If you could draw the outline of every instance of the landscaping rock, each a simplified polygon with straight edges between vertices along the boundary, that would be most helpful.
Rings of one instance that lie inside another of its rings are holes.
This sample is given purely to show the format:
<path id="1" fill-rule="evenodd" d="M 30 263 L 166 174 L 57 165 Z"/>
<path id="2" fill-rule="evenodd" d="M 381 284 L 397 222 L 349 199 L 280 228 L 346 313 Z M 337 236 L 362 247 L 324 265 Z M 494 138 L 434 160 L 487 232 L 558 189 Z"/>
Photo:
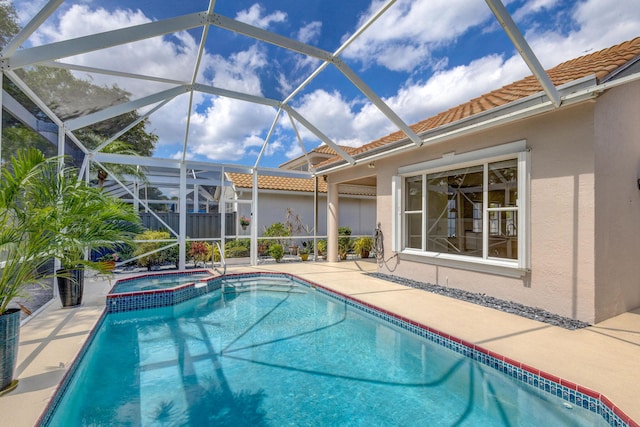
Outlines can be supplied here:
<path id="1" fill-rule="evenodd" d="M 370 276 L 400 284 L 406 286 L 457 299 L 510 313 L 556 326 L 571 330 L 579 329 L 589 326 L 588 323 L 554 314 L 539 308 L 530 307 L 525 305 L 492 297 L 485 294 L 474 293 L 458 289 L 445 287 L 428 283 L 424 283 L 381 273 L 369 273 Z"/>

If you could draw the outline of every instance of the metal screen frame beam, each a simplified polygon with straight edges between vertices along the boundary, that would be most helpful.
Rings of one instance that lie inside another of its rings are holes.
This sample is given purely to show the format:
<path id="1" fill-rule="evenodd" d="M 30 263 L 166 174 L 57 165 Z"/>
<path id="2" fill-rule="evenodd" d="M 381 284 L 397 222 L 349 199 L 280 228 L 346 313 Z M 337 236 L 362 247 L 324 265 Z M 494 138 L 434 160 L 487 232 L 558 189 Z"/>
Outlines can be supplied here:
<path id="1" fill-rule="evenodd" d="M 29 48 L 17 51 L 7 59 L 8 63 L 4 67 L 18 68 L 47 61 L 83 54 L 167 34 L 190 29 L 200 26 L 204 26 L 207 22 L 206 13 L 198 12 L 177 17 L 100 33 Z"/>
<path id="2" fill-rule="evenodd" d="M 556 107 L 560 106 L 562 100 L 557 89 L 551 80 L 535 54 L 513 20 L 503 3 L 499 0 L 485 0 L 488 6 L 495 16 L 527 65 L 551 101 Z"/>

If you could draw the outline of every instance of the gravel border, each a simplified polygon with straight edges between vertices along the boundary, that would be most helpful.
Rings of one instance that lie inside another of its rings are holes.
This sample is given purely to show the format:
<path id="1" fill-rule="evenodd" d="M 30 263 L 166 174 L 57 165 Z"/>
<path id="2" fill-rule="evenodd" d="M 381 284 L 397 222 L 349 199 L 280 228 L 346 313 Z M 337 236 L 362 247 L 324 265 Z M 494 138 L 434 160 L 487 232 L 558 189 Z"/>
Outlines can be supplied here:
<path id="1" fill-rule="evenodd" d="M 590 326 L 588 323 L 554 314 L 538 308 L 529 307 L 518 303 L 499 299 L 483 294 L 474 293 L 458 289 L 445 287 L 398 277 L 381 273 L 368 273 L 368 275 L 379 279 L 386 280 L 406 286 L 457 299 L 502 311 L 567 329 L 572 330 L 584 328 Z"/>

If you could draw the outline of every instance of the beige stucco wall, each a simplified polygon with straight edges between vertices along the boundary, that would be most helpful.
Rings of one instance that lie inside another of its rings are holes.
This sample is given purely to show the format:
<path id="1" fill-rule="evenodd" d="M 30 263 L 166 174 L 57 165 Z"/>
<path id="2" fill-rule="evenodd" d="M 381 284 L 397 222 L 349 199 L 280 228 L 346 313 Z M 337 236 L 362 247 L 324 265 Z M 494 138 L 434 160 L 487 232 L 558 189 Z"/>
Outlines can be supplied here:
<path id="1" fill-rule="evenodd" d="M 595 252 L 597 261 L 595 270 L 596 320 L 602 320 L 620 313 L 640 306 L 640 192 L 637 181 L 640 176 L 640 82 L 613 89 L 602 95 L 597 104 L 595 117 L 596 185 L 595 207 L 596 217 Z"/>
<path id="2" fill-rule="evenodd" d="M 594 154 L 593 150 L 594 116 L 595 102 L 587 102 L 582 104 L 435 145 L 417 148 L 390 158 L 376 161 L 377 187 L 378 196 L 377 215 L 385 237 L 385 259 L 379 268 L 381 272 L 486 294 L 536 307 L 540 307 L 555 313 L 590 322 L 596 319 L 594 296 Z M 531 272 L 517 278 L 440 265 L 432 259 L 393 255 L 391 251 L 391 178 L 398 173 L 400 167 L 442 157 L 442 153 L 460 153 L 519 140 L 526 140 L 531 150 Z M 330 174 L 329 180 L 339 182 L 354 178 L 366 171 L 361 166 Z"/>
<path id="3" fill-rule="evenodd" d="M 262 235 L 264 228 L 276 222 L 286 222 L 287 208 L 291 208 L 294 214 L 298 215 L 304 225 L 313 228 L 314 222 L 314 202 L 312 194 L 297 194 L 281 192 L 265 192 L 258 196 L 259 217 L 258 222 L 258 235 Z M 344 195 L 340 196 L 339 225 L 350 226 L 353 235 L 371 235 L 375 227 L 376 212 L 375 207 L 377 202 L 374 198 Z M 327 202 L 326 194 L 320 194 L 318 200 L 318 235 L 327 235 Z M 251 216 L 251 204 L 237 204 L 238 216 Z M 246 230 L 238 230 L 241 236 L 250 236 L 250 228 Z M 240 197 L 248 201 L 251 197 L 249 192 L 244 192 Z"/>

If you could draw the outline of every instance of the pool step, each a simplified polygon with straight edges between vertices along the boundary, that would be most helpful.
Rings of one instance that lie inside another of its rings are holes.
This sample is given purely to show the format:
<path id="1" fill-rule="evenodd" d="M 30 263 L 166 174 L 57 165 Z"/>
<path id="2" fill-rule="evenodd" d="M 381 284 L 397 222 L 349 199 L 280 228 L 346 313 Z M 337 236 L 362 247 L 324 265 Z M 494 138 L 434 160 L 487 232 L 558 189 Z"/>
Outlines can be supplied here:
<path id="1" fill-rule="evenodd" d="M 257 280 L 254 278 L 246 279 L 236 279 L 229 281 L 225 281 L 223 287 L 225 293 L 233 293 L 257 291 L 283 292 L 294 293 L 306 293 L 306 289 L 291 281 L 275 280 Z"/>

